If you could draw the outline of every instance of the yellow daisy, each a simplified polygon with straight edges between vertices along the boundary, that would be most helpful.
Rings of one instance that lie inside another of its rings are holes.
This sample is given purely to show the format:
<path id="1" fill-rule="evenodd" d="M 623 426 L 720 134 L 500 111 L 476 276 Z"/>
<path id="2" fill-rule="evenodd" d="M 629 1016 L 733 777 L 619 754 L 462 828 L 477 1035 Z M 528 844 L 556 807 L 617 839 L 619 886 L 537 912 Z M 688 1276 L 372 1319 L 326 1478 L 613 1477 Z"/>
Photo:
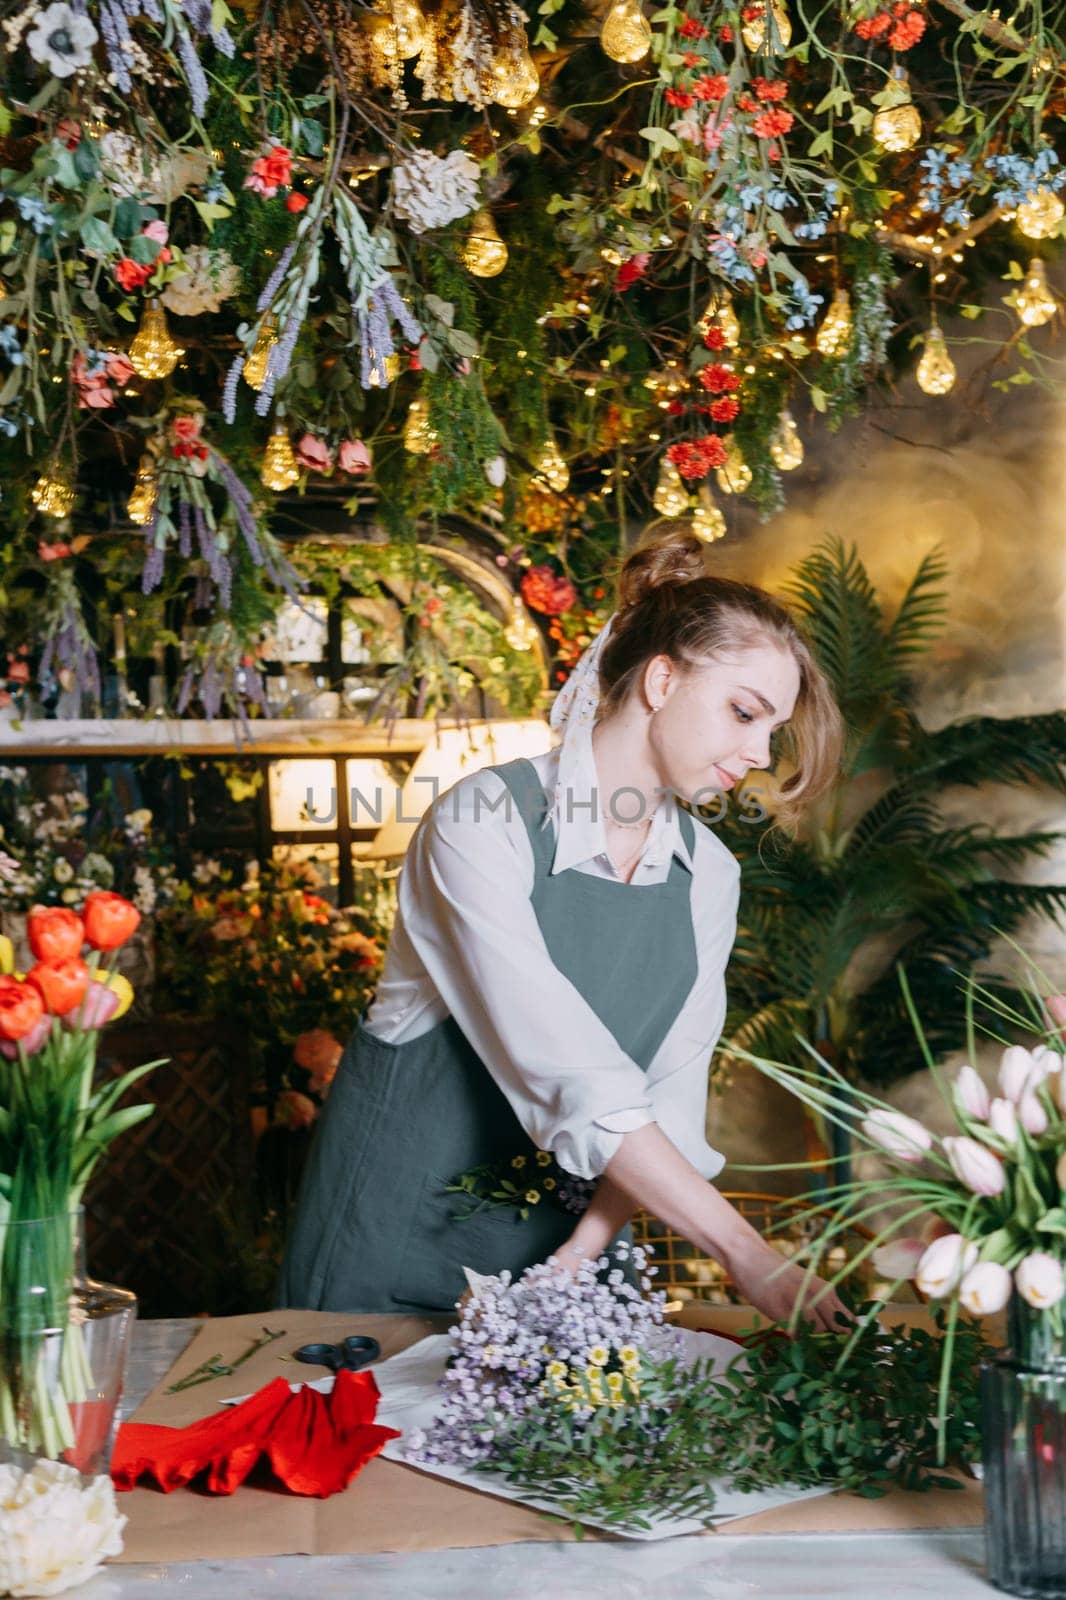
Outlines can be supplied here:
<path id="1" fill-rule="evenodd" d="M 598 1344 L 591 1347 L 587 1353 L 587 1359 L 595 1367 L 601 1367 L 605 1365 L 609 1358 L 610 1354 L 608 1347 L 602 1344 Z"/>
<path id="2" fill-rule="evenodd" d="M 511 1164 L 512 1168 L 520 1170 L 526 1165 L 526 1158 L 524 1155 L 520 1155 L 512 1158 Z"/>
<path id="3" fill-rule="evenodd" d="M 539 1166 L 544 1167 L 551 1165 L 552 1157 L 550 1153 L 546 1151 L 540 1150 L 536 1152 L 536 1161 Z"/>

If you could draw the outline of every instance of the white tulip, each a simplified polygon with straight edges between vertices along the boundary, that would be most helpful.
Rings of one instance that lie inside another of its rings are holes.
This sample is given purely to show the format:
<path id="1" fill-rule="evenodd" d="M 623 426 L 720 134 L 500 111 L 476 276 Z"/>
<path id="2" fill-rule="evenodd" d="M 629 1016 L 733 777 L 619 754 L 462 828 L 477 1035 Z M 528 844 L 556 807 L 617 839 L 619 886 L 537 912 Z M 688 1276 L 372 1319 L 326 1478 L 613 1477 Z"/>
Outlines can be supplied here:
<path id="1" fill-rule="evenodd" d="M 1003 1095 L 1017 1105 L 1025 1094 L 1034 1091 L 1047 1075 L 1046 1051 L 1035 1053 L 1021 1046 L 1010 1046 L 1003 1052 L 998 1073 L 998 1081 Z"/>
<path id="2" fill-rule="evenodd" d="M 1005 1098 L 996 1097 L 991 1103 L 988 1121 L 990 1130 L 1009 1147 L 1013 1147 L 1018 1141 L 1018 1119 L 1013 1103 Z"/>
<path id="3" fill-rule="evenodd" d="M 960 1303 L 971 1313 L 982 1316 L 993 1314 L 1003 1309 L 1010 1297 L 1012 1290 L 1011 1274 L 1004 1266 L 990 1261 L 977 1263 L 963 1277 L 959 1291 Z"/>
<path id="4" fill-rule="evenodd" d="M 1066 1291 L 1066 1277 L 1061 1263 L 1054 1257 L 1044 1252 L 1034 1252 L 1024 1258 L 1015 1270 L 1015 1283 L 1019 1292 L 1029 1305 L 1037 1309 L 1047 1309 L 1058 1304 Z"/>
<path id="5" fill-rule="evenodd" d="M 1037 1137 L 1047 1130 L 1049 1123 L 1048 1115 L 1036 1094 L 1030 1092 L 1023 1095 L 1018 1106 L 1018 1115 L 1021 1125 L 1030 1136 Z"/>
<path id="6" fill-rule="evenodd" d="M 916 1163 L 931 1149 L 933 1141 L 931 1134 L 922 1124 L 901 1112 L 887 1108 L 877 1108 L 862 1119 L 861 1130 L 868 1139 L 897 1160 Z"/>
<path id="7" fill-rule="evenodd" d="M 941 1298 L 949 1294 L 977 1261 L 978 1251 L 976 1244 L 966 1241 L 959 1233 L 952 1233 L 935 1240 L 926 1248 L 918 1264 L 915 1281 L 921 1292 L 933 1298 Z"/>
<path id="8" fill-rule="evenodd" d="M 987 1088 L 973 1066 L 967 1063 L 960 1070 L 955 1081 L 954 1095 L 957 1108 L 962 1115 L 973 1120 L 985 1121 L 989 1118 L 990 1098 Z"/>

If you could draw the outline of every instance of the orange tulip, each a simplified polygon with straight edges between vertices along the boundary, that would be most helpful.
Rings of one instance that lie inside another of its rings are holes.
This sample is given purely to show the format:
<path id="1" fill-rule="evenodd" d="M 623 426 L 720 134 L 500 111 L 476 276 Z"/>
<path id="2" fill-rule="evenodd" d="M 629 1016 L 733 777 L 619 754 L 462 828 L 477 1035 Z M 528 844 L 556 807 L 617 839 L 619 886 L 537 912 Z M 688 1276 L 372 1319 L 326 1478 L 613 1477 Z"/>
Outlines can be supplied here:
<path id="1" fill-rule="evenodd" d="M 89 967 L 79 958 L 68 958 L 58 961 L 39 962 L 27 973 L 27 982 L 35 986 L 40 992 L 46 1008 L 52 1015 L 62 1016 L 76 1009 L 84 1001 L 89 981 Z"/>
<path id="2" fill-rule="evenodd" d="M 106 891 L 94 891 L 87 896 L 83 909 L 83 915 L 87 940 L 92 947 L 99 950 L 114 950 L 129 939 L 140 923 L 141 913 L 133 904 L 120 895 Z"/>
<path id="3" fill-rule="evenodd" d="M 47 907 L 38 905 L 32 907 L 28 915 L 28 937 L 31 950 L 38 960 L 52 962 L 80 956 L 85 934 L 84 925 L 81 919 L 72 909 L 65 907 Z"/>
<path id="4" fill-rule="evenodd" d="M 11 1041 L 27 1037 L 41 1020 L 44 1010 L 43 1000 L 37 989 L 25 981 L 12 975 L 2 975 L 0 979 L 0 1039 Z"/>

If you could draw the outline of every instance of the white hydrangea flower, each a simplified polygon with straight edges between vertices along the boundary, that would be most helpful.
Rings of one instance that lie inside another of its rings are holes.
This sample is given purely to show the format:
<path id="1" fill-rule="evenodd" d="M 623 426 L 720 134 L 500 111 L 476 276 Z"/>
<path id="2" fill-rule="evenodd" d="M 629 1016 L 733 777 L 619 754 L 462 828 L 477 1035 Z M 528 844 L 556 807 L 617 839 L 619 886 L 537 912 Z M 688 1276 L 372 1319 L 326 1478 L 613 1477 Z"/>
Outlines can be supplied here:
<path id="1" fill-rule="evenodd" d="M 240 270 L 227 251 L 197 245 L 184 250 L 183 270 L 168 283 L 161 296 L 164 306 L 176 315 L 189 316 L 218 312 L 223 302 L 235 293 L 240 283 Z"/>
<path id="2" fill-rule="evenodd" d="M 61 1462 L 41 1460 L 28 1470 L 0 1464 L 0 1593 L 16 1596 L 53 1596 L 93 1578 L 108 1558 L 119 1555 L 122 1549 L 122 1532 L 127 1519 L 118 1512 L 113 1485 L 105 1475 L 83 1480 L 77 1470 Z"/>
<path id="3" fill-rule="evenodd" d="M 463 151 L 453 151 L 443 159 L 428 151 L 415 150 L 394 168 L 392 188 L 393 207 L 396 215 L 407 223 L 416 235 L 445 225 L 476 210 L 480 202 L 479 193 L 480 170 L 477 162 Z"/>
<path id="4" fill-rule="evenodd" d="M 92 50 L 99 36 L 96 28 L 87 16 L 78 14 L 63 0 L 57 0 L 45 9 L 36 13 L 35 24 L 26 38 L 26 45 L 34 59 L 47 67 L 54 77 L 65 79 L 92 62 Z"/>

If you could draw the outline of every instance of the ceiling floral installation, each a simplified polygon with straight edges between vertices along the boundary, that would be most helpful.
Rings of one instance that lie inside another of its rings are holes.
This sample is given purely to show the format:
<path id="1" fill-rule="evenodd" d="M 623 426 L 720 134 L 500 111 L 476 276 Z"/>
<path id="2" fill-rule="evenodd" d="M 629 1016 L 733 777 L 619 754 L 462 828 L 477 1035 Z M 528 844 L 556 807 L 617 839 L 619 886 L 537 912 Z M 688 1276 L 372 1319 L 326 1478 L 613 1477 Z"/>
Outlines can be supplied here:
<path id="1" fill-rule="evenodd" d="M 185 669 L 185 700 L 207 673 L 213 704 L 257 699 L 257 645 L 274 611 L 308 581 L 309 560 L 289 561 L 300 521 L 312 532 L 321 497 L 385 531 L 391 549 L 473 535 L 513 585 L 516 620 L 500 634 L 496 671 L 530 648 L 524 605 L 542 617 L 563 674 L 603 615 L 605 576 L 629 529 L 654 517 L 687 517 L 706 540 L 722 536 L 734 505 L 778 509 L 813 429 L 832 426 L 911 371 L 932 398 L 953 389 L 960 342 L 979 347 L 972 384 L 1048 382 L 1059 306 L 1047 269 L 1066 237 L 1066 44 L 1060 7 L 1022 0 L 1008 14 L 956 0 L 641 4 L 495 0 L 290 0 L 232 9 L 222 0 L 54 0 L 3 7 L 0 127 L 0 443 L 3 479 L 0 599 L 54 679 L 94 691 L 107 616 L 124 590 L 186 608 L 208 642 Z"/>

